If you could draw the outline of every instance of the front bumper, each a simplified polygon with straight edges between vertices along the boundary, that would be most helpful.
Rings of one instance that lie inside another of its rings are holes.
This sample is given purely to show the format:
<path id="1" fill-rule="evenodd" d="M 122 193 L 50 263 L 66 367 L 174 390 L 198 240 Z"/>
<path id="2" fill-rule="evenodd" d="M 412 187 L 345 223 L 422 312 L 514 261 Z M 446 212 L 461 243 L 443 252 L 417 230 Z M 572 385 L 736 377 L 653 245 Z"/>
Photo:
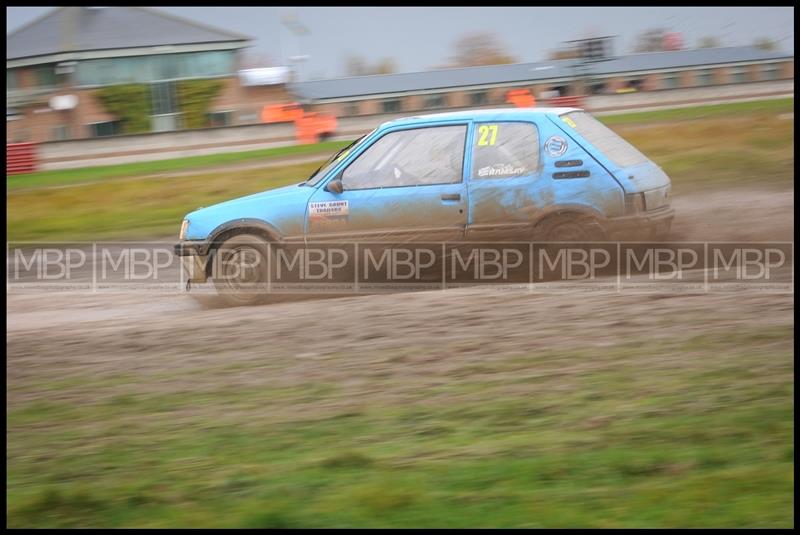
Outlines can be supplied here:
<path id="1" fill-rule="evenodd" d="M 174 245 L 174 255 L 183 257 L 188 256 L 205 256 L 210 248 L 211 244 L 210 242 L 203 240 L 189 240 L 185 241 L 182 241 Z"/>
<path id="2" fill-rule="evenodd" d="M 183 241 L 174 245 L 174 251 L 177 256 L 181 257 L 183 267 L 187 275 L 187 281 L 194 283 L 199 283 L 206 282 L 208 278 L 207 264 L 209 260 L 208 252 L 210 247 L 210 243 L 202 240 L 196 241 Z"/>
<path id="3" fill-rule="evenodd" d="M 661 239 L 667 237 L 676 211 L 669 206 L 666 206 L 655 210 L 640 213 L 632 215 L 609 219 L 607 229 L 609 239 Z"/>

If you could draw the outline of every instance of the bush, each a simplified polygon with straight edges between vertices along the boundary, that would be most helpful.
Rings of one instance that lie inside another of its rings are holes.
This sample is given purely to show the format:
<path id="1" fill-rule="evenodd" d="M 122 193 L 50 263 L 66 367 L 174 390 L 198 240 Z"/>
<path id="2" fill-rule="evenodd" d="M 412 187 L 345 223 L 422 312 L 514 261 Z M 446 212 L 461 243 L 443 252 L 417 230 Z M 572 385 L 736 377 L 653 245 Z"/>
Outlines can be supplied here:
<path id="1" fill-rule="evenodd" d="M 103 88 L 97 91 L 97 96 L 108 113 L 115 115 L 122 123 L 122 133 L 141 133 L 150 131 L 150 94 L 149 87 L 145 84 L 122 84 Z"/>

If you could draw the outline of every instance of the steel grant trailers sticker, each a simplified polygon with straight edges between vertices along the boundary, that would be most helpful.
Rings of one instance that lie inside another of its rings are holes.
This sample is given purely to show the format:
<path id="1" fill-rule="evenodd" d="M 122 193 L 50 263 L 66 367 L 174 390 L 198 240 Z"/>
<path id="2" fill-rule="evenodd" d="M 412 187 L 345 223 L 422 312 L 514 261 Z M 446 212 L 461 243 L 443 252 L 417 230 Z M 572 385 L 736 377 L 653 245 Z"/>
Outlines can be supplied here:
<path id="1" fill-rule="evenodd" d="M 349 215 L 349 201 L 344 200 L 335 201 L 313 202 L 309 203 L 309 217 L 314 218 L 341 216 L 345 216 Z"/>

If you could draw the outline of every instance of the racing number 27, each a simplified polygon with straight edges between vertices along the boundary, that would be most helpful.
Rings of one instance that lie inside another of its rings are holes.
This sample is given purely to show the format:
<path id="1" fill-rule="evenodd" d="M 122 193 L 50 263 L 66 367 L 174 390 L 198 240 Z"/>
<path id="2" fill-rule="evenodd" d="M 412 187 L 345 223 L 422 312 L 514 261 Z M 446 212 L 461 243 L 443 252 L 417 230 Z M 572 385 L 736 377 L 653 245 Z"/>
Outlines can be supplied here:
<path id="1" fill-rule="evenodd" d="M 478 146 L 495 145 L 497 135 L 498 125 L 481 125 L 479 128 L 479 132 L 480 136 Z"/>

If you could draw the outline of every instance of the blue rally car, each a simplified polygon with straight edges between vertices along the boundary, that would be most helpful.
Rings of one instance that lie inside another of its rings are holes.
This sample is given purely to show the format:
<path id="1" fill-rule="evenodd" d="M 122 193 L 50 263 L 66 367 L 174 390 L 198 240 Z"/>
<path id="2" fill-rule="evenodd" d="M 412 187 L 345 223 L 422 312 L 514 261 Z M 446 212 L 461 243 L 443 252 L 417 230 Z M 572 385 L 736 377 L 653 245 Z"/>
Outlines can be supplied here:
<path id="1" fill-rule="evenodd" d="M 199 209 L 184 217 L 175 251 L 182 258 L 191 282 L 204 282 L 211 276 L 219 292 L 238 304 L 251 302 L 254 298 L 238 290 L 242 283 L 258 282 L 261 275 L 242 272 L 228 278 L 222 265 L 240 255 L 264 255 L 267 241 L 274 244 L 337 240 L 406 241 L 607 241 L 619 239 L 661 239 L 667 235 L 674 213 L 670 206 L 670 180 L 660 167 L 588 113 L 576 108 L 505 108 L 415 116 L 386 122 L 334 155 L 308 179 L 300 183 L 263 192 Z"/>

